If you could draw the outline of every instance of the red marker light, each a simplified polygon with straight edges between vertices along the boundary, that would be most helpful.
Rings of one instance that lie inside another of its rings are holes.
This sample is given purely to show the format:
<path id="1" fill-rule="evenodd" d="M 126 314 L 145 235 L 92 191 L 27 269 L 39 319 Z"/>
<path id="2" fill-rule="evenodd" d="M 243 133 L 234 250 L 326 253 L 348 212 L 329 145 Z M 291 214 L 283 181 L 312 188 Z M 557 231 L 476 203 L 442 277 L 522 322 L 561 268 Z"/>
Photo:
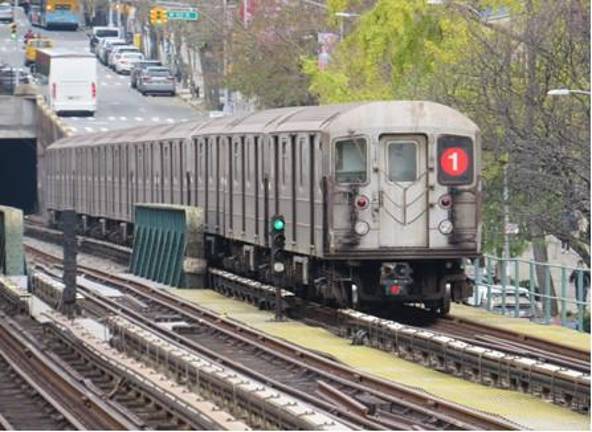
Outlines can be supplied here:
<path id="1" fill-rule="evenodd" d="M 394 295 L 398 295 L 400 292 L 400 286 L 398 285 L 391 285 L 389 288 L 389 290 L 390 294 Z"/>
<path id="2" fill-rule="evenodd" d="M 440 197 L 439 202 L 440 206 L 444 209 L 447 209 L 451 207 L 452 205 L 452 199 L 450 195 L 442 195 L 444 196 Z"/>
<path id="3" fill-rule="evenodd" d="M 355 203 L 356 207 L 359 209 L 365 209 L 367 208 L 369 204 L 369 200 L 366 196 L 362 195 L 358 197 L 357 196 Z"/>
<path id="4" fill-rule="evenodd" d="M 92 98 L 96 98 L 96 85 L 93 81 L 93 83 L 91 83 L 91 90 Z"/>
<path id="5" fill-rule="evenodd" d="M 467 170 L 469 166 L 469 157 L 466 151 L 459 147 L 450 147 L 443 152 L 440 158 L 440 164 L 441 168 L 447 175 L 455 177 L 463 175 Z"/>

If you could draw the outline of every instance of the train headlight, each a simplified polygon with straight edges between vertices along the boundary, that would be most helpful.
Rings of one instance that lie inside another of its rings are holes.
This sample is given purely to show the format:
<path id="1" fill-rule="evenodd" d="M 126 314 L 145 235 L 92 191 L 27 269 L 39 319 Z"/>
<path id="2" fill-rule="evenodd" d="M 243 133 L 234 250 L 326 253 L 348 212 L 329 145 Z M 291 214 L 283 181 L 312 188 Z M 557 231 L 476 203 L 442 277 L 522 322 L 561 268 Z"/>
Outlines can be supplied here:
<path id="1" fill-rule="evenodd" d="M 354 230 L 358 235 L 362 236 L 366 235 L 369 231 L 370 228 L 368 223 L 364 221 L 357 221 L 354 226 Z"/>
<path id="2" fill-rule="evenodd" d="M 447 235 L 451 234 L 453 230 L 453 223 L 449 220 L 446 219 L 441 221 L 438 227 L 439 230 L 442 234 Z"/>

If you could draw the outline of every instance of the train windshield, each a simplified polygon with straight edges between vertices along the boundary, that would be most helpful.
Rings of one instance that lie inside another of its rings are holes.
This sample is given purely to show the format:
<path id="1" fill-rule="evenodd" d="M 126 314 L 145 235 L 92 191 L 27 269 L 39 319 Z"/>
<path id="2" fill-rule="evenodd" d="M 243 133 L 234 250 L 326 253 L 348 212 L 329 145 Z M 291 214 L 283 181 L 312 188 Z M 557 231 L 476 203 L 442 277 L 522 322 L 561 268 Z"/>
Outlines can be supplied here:
<path id="1" fill-rule="evenodd" d="M 367 176 L 367 147 L 366 140 L 362 138 L 349 139 L 336 142 L 335 147 L 335 178 L 338 183 L 362 183 L 366 182 Z"/>

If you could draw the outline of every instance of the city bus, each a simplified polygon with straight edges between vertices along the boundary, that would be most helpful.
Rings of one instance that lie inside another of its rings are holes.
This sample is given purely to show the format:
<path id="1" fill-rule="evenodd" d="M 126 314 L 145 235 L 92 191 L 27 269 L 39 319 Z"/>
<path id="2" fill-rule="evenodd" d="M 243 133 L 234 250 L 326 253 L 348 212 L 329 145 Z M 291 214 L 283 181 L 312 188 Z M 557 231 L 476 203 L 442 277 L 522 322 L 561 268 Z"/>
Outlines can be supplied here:
<path id="1" fill-rule="evenodd" d="M 89 53 L 80 53 L 61 48 L 37 49 L 35 64 L 36 77 L 42 93 L 50 108 L 59 115 L 73 113 L 84 113 L 93 116 L 97 107 L 97 62 L 95 56 Z"/>
<path id="2" fill-rule="evenodd" d="M 35 25 L 48 29 L 66 29 L 77 30 L 79 26 L 81 12 L 79 0 L 38 0 L 32 4 L 30 12 L 31 22 Z"/>

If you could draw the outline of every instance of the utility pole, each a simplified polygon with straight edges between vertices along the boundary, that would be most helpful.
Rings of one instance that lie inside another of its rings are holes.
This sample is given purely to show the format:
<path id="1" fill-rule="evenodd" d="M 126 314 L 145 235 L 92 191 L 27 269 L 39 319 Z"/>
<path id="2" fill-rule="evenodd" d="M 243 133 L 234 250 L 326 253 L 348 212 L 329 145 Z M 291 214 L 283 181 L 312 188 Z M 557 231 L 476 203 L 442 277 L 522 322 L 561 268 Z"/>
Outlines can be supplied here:
<path id="1" fill-rule="evenodd" d="M 109 0 L 109 27 L 113 27 L 113 9 L 112 0 Z"/>
<path id="2" fill-rule="evenodd" d="M 60 305 L 60 311 L 72 319 L 77 312 L 76 296 L 77 294 L 77 244 L 76 232 L 77 216 L 75 210 L 71 209 L 67 209 L 62 212 L 63 230 L 63 237 L 64 263 L 63 278 L 64 288 Z"/>
<path id="3" fill-rule="evenodd" d="M 228 40 L 228 0 L 224 0 L 223 7 L 223 33 L 224 37 L 223 42 L 223 81 L 225 80 L 227 73 L 228 61 L 227 57 L 228 45 L 227 38 Z M 229 103 L 229 93 L 227 84 L 224 81 L 224 103 L 223 112 L 228 113 L 230 108 Z M 219 101 L 216 102 L 219 104 Z"/>

